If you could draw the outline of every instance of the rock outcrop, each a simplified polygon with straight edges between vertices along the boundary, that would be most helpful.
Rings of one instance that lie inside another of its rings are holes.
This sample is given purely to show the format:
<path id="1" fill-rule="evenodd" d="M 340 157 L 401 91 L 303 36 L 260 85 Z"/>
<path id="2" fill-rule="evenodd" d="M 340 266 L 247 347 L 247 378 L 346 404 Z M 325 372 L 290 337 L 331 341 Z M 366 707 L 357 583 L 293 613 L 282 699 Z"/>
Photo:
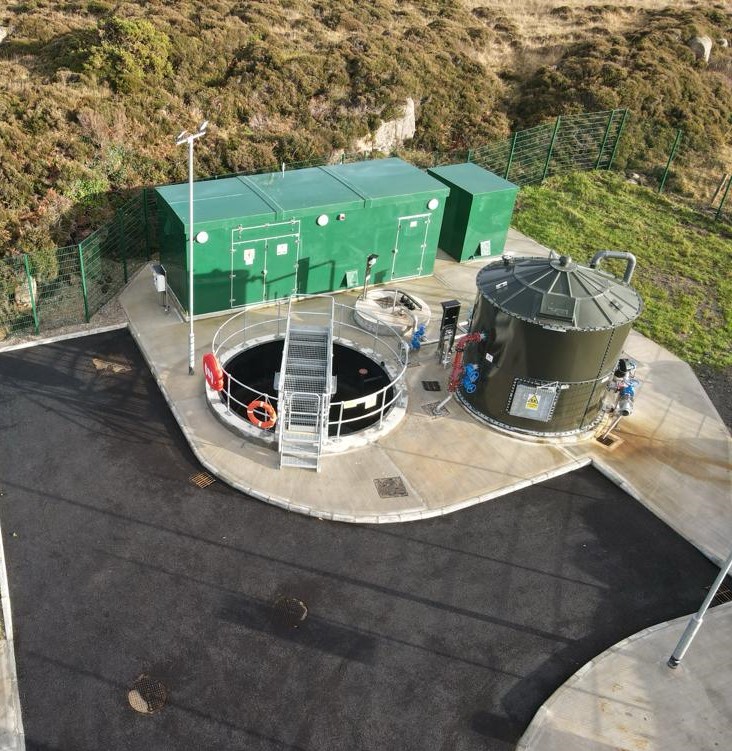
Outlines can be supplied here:
<path id="1" fill-rule="evenodd" d="M 412 98 L 407 98 L 402 115 L 395 119 L 382 122 L 374 133 L 356 142 L 356 150 L 360 152 L 380 151 L 384 153 L 390 153 L 396 148 L 403 145 L 405 141 L 413 138 L 416 130 L 415 103 Z"/>

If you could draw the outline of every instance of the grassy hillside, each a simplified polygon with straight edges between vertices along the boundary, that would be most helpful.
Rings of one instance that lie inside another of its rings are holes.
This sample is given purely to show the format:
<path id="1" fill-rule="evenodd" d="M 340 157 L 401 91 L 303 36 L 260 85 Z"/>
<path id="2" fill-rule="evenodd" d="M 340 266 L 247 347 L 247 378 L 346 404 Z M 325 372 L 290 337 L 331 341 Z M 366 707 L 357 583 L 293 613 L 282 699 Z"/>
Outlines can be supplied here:
<path id="1" fill-rule="evenodd" d="M 639 1 L 624 5 L 579 2 L 447 0 L 319 0 L 241 1 L 231 0 L 129 3 L 106 0 L 24 0 L 0 9 L 0 23 L 11 30 L 0 47 L 0 254 L 76 241 L 100 222 L 114 195 L 134 186 L 184 178 L 184 153 L 173 145 L 174 134 L 206 117 L 212 122 L 210 134 L 197 145 L 198 173 L 209 174 L 251 169 L 283 160 L 294 161 L 347 149 L 397 112 L 408 96 L 417 102 L 417 133 L 408 147 L 413 155 L 476 146 L 508 132 L 566 112 L 617 106 L 631 106 L 640 118 L 631 122 L 621 164 L 665 146 L 658 137 L 678 126 L 693 135 L 689 145 L 700 158 L 721 160 L 730 146 L 732 50 L 716 47 L 711 66 L 695 61 L 684 42 L 692 32 L 732 38 L 732 9 L 725 3 Z M 642 124 L 644 118 L 654 118 L 656 133 Z"/>
<path id="2" fill-rule="evenodd" d="M 542 187 L 525 188 L 521 192 L 514 223 L 516 227 L 544 244 L 581 262 L 587 262 L 598 249 L 628 250 L 637 256 L 638 262 L 633 283 L 643 297 L 645 309 L 635 327 L 693 365 L 703 363 L 718 368 L 729 368 L 732 364 L 732 227 L 719 225 L 694 210 L 644 188 L 627 183 L 621 176 L 605 173 L 577 173 L 563 177 L 549 179 Z M 623 264 L 615 269 L 620 275 Z"/>

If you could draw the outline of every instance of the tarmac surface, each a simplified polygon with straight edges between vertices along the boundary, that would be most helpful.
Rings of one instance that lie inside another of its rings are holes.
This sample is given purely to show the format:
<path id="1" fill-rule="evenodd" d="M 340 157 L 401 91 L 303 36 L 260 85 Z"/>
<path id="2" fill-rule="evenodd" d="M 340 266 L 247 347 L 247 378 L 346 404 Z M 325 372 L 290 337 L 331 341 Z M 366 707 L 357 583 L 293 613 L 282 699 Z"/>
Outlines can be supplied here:
<path id="1" fill-rule="evenodd" d="M 28 750 L 69 751 L 132 749 L 442 749 L 512 749 L 541 704 L 581 666 L 629 634 L 695 610 L 718 570 L 697 550 L 610 481 L 588 467 L 448 516 L 400 525 L 346 525 L 293 514 L 249 498 L 219 482 L 200 489 L 188 479 L 201 471 L 131 337 L 124 331 L 0 354 L 2 428 L 5 432 L 0 511 L 14 614 L 18 677 Z M 167 705 L 153 717 L 138 715 L 127 705 L 127 691 L 143 672 L 163 681 L 170 693 Z M 309 617 L 296 629 L 280 622 L 273 604 L 283 595 L 305 601 Z"/>

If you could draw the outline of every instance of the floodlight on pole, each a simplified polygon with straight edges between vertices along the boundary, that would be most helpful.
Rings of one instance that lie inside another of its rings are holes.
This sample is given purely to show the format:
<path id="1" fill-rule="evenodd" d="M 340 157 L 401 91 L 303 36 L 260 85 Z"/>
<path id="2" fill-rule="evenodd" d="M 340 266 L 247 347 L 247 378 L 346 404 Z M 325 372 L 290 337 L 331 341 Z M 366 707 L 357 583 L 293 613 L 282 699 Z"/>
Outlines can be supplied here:
<path id="1" fill-rule="evenodd" d="M 176 138 L 176 145 L 188 144 L 189 217 L 188 225 L 189 247 L 188 257 L 189 273 L 189 285 L 188 306 L 189 328 L 189 375 L 193 375 L 195 370 L 195 341 L 193 317 L 194 313 L 194 250 L 193 187 L 193 145 L 195 140 L 205 135 L 208 124 L 207 119 L 201 123 L 196 133 L 190 134 L 184 129 Z"/>

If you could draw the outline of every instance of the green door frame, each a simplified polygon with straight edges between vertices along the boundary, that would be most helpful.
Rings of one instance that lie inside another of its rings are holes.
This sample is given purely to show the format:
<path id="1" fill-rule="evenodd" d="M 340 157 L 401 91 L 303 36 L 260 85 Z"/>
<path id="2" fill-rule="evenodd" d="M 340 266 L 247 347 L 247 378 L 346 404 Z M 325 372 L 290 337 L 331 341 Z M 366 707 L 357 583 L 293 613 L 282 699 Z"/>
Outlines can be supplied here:
<path id="1" fill-rule="evenodd" d="M 274 263 L 269 258 L 270 249 L 274 249 L 284 241 L 295 242 L 295 261 L 293 265 L 293 285 L 291 293 L 297 290 L 300 247 L 300 220 L 288 220 L 283 222 L 246 227 L 240 226 L 231 231 L 231 284 L 230 307 L 234 308 L 262 302 L 267 302 L 269 298 L 267 276 Z M 238 302 L 235 292 L 235 280 L 237 271 L 245 270 L 251 264 L 247 264 L 244 255 L 240 264 L 236 263 L 236 253 L 245 253 L 252 250 L 253 254 L 251 265 L 252 270 L 259 273 L 262 281 L 261 294 L 258 299 Z M 246 239 L 241 239 L 246 234 Z"/>
<path id="2" fill-rule="evenodd" d="M 424 233 L 422 237 L 419 266 L 415 274 L 399 275 L 398 278 L 404 278 L 407 276 L 417 276 L 421 274 L 424 266 L 424 257 L 427 241 L 427 236 L 429 229 L 432 213 L 421 214 L 399 217 L 392 256 L 391 279 L 395 279 L 395 273 L 397 265 L 397 260 L 400 250 L 399 245 L 402 234 L 403 223 L 408 221 L 410 222 L 423 220 L 424 224 Z"/>

